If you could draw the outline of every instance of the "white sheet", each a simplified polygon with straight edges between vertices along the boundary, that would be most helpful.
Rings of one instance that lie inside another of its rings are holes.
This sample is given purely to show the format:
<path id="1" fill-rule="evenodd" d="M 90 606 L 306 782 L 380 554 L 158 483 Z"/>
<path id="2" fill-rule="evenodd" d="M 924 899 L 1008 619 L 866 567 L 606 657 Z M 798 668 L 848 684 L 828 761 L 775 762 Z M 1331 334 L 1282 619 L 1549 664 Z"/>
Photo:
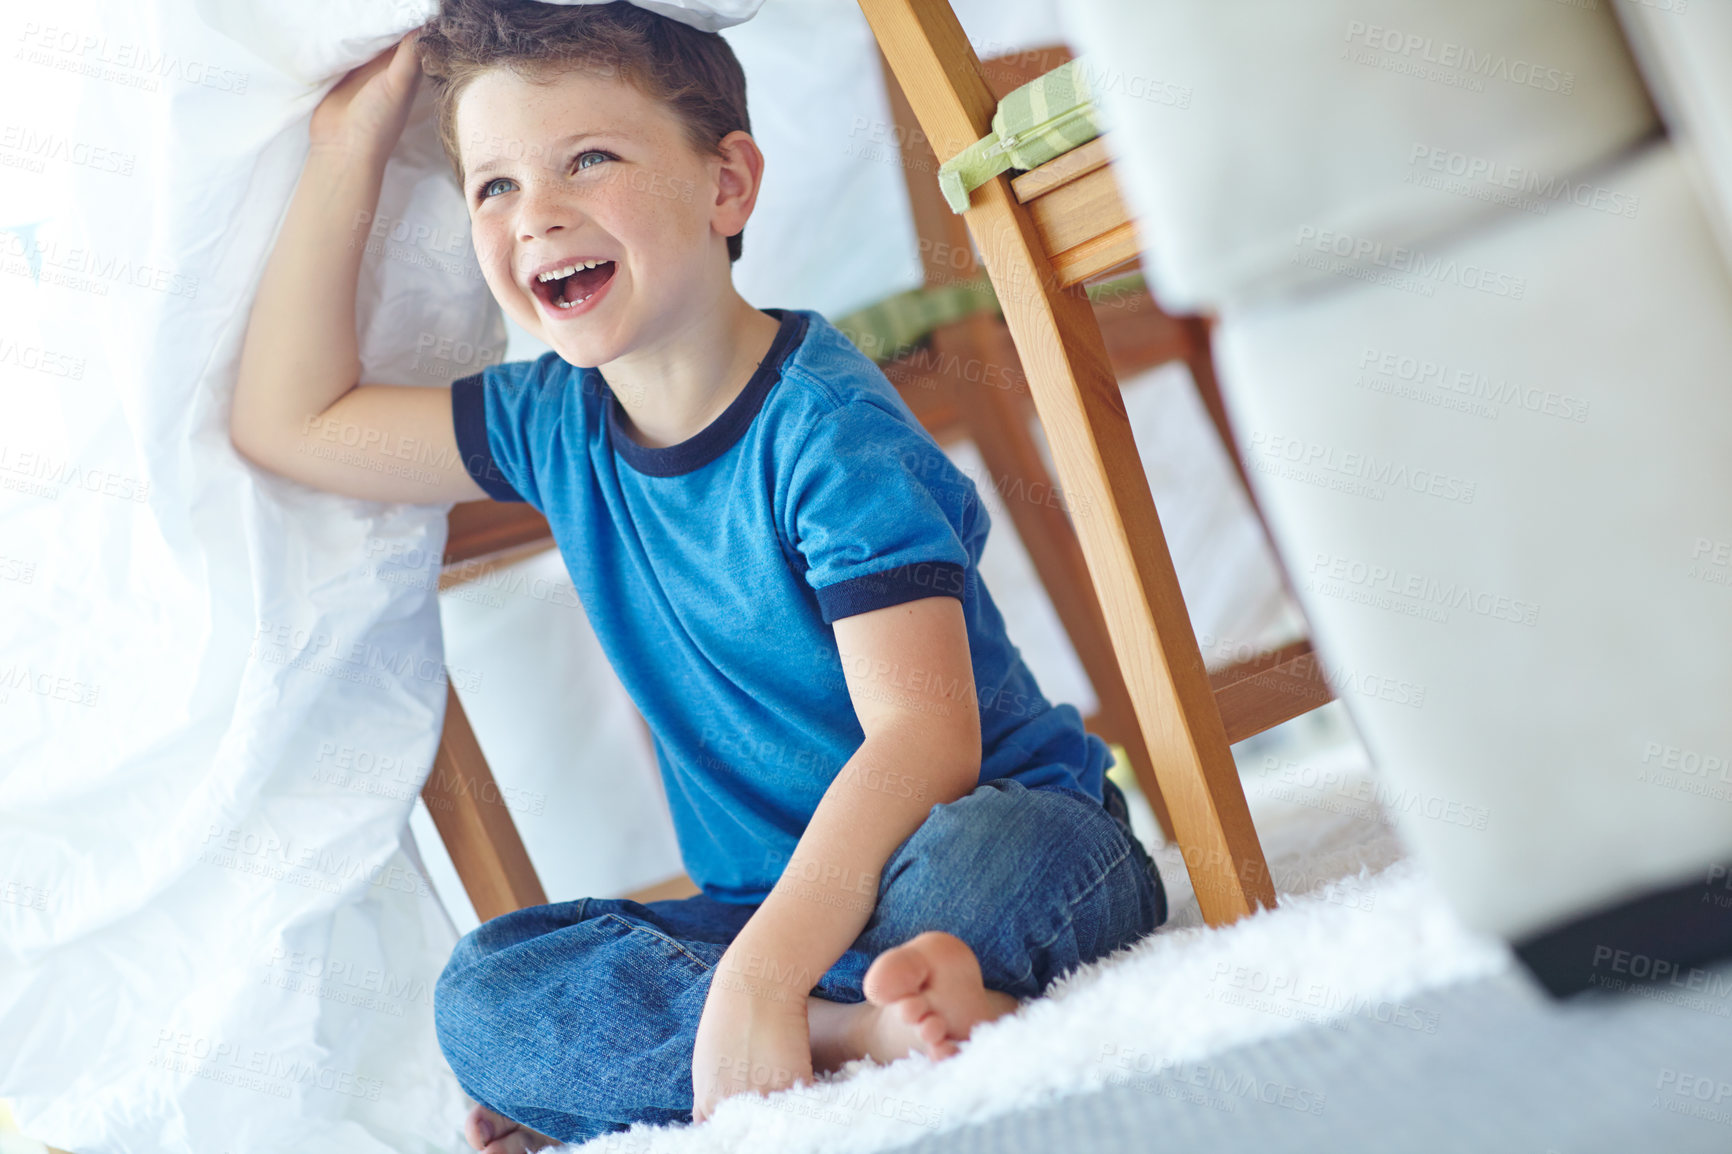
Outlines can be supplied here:
<path id="1" fill-rule="evenodd" d="M 431 1037 L 430 990 L 454 930 L 398 838 L 437 739 L 444 698 L 436 601 L 418 571 L 377 576 L 357 559 L 442 549 L 443 506 L 378 506 L 313 492 L 248 467 L 226 439 L 229 396 L 254 287 L 302 164 L 306 118 L 329 84 L 422 17 L 407 5 L 278 5 L 236 29 L 258 54 L 206 26 L 190 4 L 89 0 L 7 20 L 0 206 L 0 482 L 0 975 L 0 1087 L 27 1132 L 81 1152 L 462 1150 L 454 1125 L 464 1102 Z M 366 378 L 441 386 L 471 367 L 433 356 L 419 333 L 451 338 L 455 348 L 503 345 L 503 326 L 467 247 L 466 213 L 432 137 L 426 90 L 382 194 L 379 235 L 362 277 L 360 331 Z M 363 960 L 340 973 L 326 969 L 333 953 Z M 343 771 L 346 750 L 373 772 Z"/>

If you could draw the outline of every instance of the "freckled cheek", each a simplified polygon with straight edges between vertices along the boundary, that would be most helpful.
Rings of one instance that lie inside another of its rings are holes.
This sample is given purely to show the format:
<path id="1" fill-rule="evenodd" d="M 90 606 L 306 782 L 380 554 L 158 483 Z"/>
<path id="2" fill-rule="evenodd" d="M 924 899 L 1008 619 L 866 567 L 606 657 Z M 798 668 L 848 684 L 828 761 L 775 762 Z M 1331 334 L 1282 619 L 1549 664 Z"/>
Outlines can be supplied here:
<path id="1" fill-rule="evenodd" d="M 670 253 L 688 250 L 697 245 L 706 233 L 707 221 L 699 214 L 694 212 L 690 206 L 668 197 L 645 196 L 639 206 L 640 217 L 644 223 L 644 232 L 657 246 Z"/>
<path id="2" fill-rule="evenodd" d="M 509 249 L 499 235 L 483 231 L 473 233 L 473 243 L 477 260 L 486 281 L 496 292 L 516 287 L 515 279 L 511 274 Z"/>

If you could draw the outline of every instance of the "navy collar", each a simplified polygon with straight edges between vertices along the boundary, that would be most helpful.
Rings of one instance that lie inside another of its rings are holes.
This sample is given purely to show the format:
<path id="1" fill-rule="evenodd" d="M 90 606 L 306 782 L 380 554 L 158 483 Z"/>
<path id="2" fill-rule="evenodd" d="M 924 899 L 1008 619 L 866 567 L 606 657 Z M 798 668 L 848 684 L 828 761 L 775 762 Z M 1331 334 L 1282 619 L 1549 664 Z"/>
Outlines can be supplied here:
<path id="1" fill-rule="evenodd" d="M 722 414 L 692 437 L 673 445 L 661 447 L 643 446 L 630 437 L 622 424 L 623 413 L 615 396 L 603 381 L 609 438 L 615 453 L 638 473 L 654 476 L 671 476 L 692 472 L 708 464 L 732 447 L 743 435 L 762 406 L 770 388 L 780 377 L 784 363 L 804 337 L 807 317 L 791 310 L 763 309 L 765 313 L 781 321 L 778 333 L 750 380 Z"/>

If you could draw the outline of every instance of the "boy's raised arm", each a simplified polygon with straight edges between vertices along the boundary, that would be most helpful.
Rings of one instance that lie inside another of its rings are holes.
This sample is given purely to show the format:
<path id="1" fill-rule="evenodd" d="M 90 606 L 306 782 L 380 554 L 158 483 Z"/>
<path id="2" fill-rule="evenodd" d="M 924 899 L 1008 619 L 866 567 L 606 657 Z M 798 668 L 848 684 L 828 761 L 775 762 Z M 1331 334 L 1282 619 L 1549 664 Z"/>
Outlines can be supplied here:
<path id="1" fill-rule="evenodd" d="M 370 500 L 432 504 L 488 497 L 467 473 L 458 455 L 448 390 L 414 386 L 360 385 L 355 299 L 363 248 L 354 222 L 369 219 L 377 206 L 386 160 L 401 133 L 420 73 L 412 35 L 351 72 L 323 100 L 313 116 L 309 156 L 259 286 L 246 331 L 230 421 L 230 439 L 242 454 L 264 468 L 317 488 Z"/>

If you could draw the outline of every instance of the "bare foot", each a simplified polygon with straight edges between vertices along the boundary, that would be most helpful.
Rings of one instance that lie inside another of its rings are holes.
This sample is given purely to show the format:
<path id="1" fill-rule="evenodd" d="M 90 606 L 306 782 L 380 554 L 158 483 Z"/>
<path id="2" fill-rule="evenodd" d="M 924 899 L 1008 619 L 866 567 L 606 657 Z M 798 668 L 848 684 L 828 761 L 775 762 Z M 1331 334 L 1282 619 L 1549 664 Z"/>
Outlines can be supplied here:
<path id="1" fill-rule="evenodd" d="M 483 1154 L 526 1154 L 560 1144 L 557 1140 L 528 1128 L 482 1105 L 477 1105 L 470 1113 L 466 1121 L 465 1136 L 472 1146 Z"/>
<path id="2" fill-rule="evenodd" d="M 876 957 L 866 973 L 863 986 L 867 1002 L 846 1006 L 814 999 L 809 1005 L 815 1067 L 828 1070 L 863 1056 L 884 1064 L 918 1051 L 936 1061 L 954 1055 L 977 1023 L 992 1020 L 1014 1011 L 1019 1003 L 1013 996 L 985 988 L 977 959 L 966 942 L 949 933 L 930 930 Z"/>

